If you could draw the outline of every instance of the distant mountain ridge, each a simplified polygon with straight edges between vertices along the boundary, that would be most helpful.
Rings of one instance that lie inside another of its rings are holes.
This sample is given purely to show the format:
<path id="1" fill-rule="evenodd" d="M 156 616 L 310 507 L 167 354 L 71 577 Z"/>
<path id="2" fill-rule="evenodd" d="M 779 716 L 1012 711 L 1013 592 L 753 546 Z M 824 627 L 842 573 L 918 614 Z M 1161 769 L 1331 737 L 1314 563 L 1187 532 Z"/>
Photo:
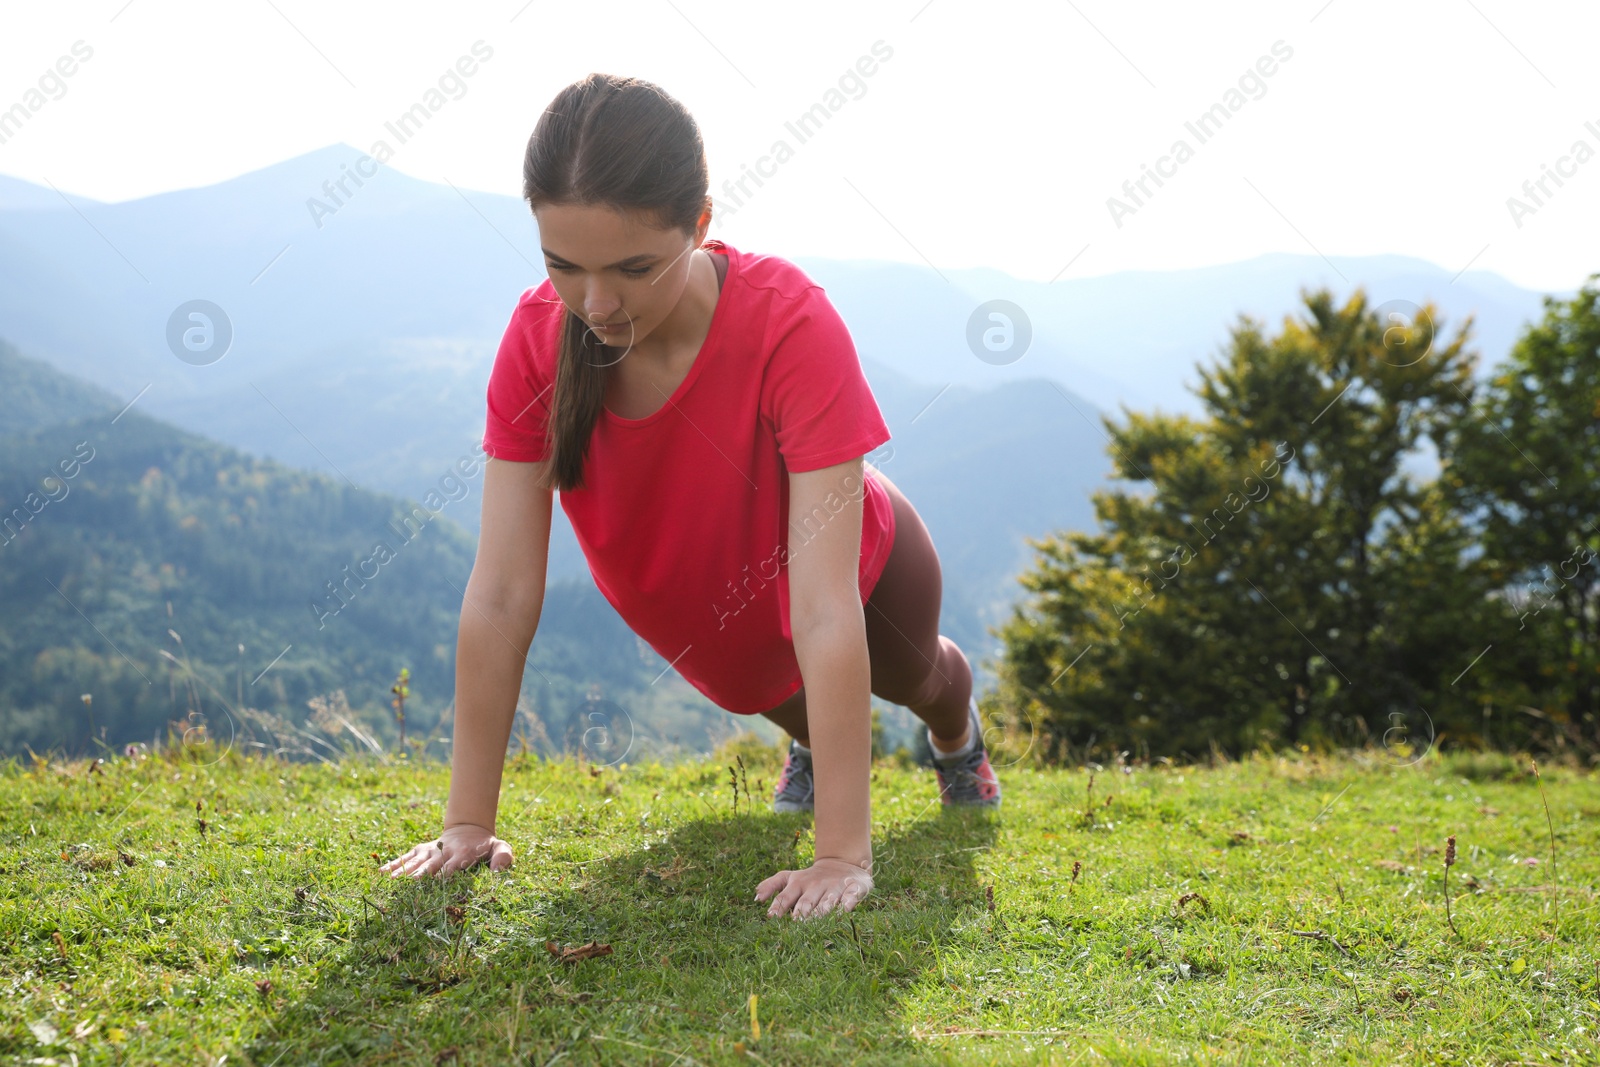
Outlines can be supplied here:
<path id="1" fill-rule="evenodd" d="M 13 283 L 37 276 L 40 302 L 0 293 L 5 337 L 44 359 L 130 395 L 155 375 L 167 388 L 151 398 L 153 409 L 249 380 L 254 372 L 385 340 L 476 342 L 493 348 L 521 291 L 544 280 L 533 220 L 521 199 L 428 183 L 383 166 L 319 226 L 305 205 L 363 153 L 349 145 L 334 145 L 216 184 L 111 205 L 75 198 L 89 225 L 53 191 L 11 178 L 0 179 L 0 268 Z M 863 357 L 923 384 L 987 386 L 1022 378 L 1050 377 L 1097 407 L 1195 407 L 1185 390 L 1196 361 L 1209 361 L 1241 313 L 1273 325 L 1299 307 L 1298 289 L 1326 285 L 1342 296 L 1364 285 L 1374 306 L 1387 300 L 1438 301 L 1448 326 L 1475 314 L 1479 344 L 1490 362 L 1504 356 L 1522 324 L 1538 317 L 1541 296 L 1482 270 L 1459 273 L 1406 256 L 1330 257 L 1278 254 L 1190 270 L 1134 271 L 1046 282 L 1017 279 L 990 268 L 934 270 L 909 263 L 793 257 L 828 293 L 849 324 Z M 199 375 L 174 366 L 162 343 L 164 318 L 177 304 L 200 295 L 228 308 L 244 347 Z M 977 305 L 993 298 L 1014 301 L 1030 316 L 1035 338 L 1026 356 L 998 368 L 975 358 L 965 342 L 967 319 Z M 92 294 L 97 320 L 87 334 L 71 322 L 82 314 L 78 294 Z M 118 351 L 115 361 L 81 343 L 97 335 L 101 353 Z"/>
<path id="2" fill-rule="evenodd" d="M 498 342 L 521 292 L 544 279 L 534 222 L 521 199 L 421 181 L 382 166 L 330 215 L 316 220 L 305 205 L 363 153 L 341 143 L 216 184 L 114 204 L 75 199 L 10 178 L 0 184 L 0 334 L 53 365 L 97 383 L 126 405 L 248 452 L 417 499 L 477 443 L 482 431 L 485 384 Z M 884 468 L 924 515 L 946 566 L 944 630 L 980 656 L 996 646 L 985 629 L 1003 617 L 1029 555 L 1022 538 L 1092 524 L 1089 497 L 1110 471 L 1098 419 L 1120 407 L 1194 412 L 1194 364 L 1212 360 L 1242 313 L 1277 329 L 1284 314 L 1298 313 L 1300 288 L 1328 283 L 1341 297 L 1365 284 L 1372 302 L 1438 300 L 1449 336 L 1471 312 L 1485 366 L 1504 355 L 1521 324 L 1538 316 L 1541 296 L 1481 270 L 1459 274 L 1404 256 L 1330 257 L 1275 254 L 1216 267 L 1034 282 L 991 269 L 942 269 L 886 262 L 794 258 L 842 311 L 894 438 Z M 215 364 L 191 366 L 167 350 L 168 319 L 180 304 L 200 297 L 221 304 L 233 327 L 233 347 Z M 968 343 L 968 325 L 982 303 L 999 299 L 1022 307 L 1033 337 L 1021 359 L 999 366 L 978 358 Z M 570 526 L 558 517 L 551 544 L 551 577 L 589 580 Z M 474 531 L 477 507 L 466 502 L 451 518 Z"/>
<path id="3" fill-rule="evenodd" d="M 19 434 L 102 411 L 117 411 L 122 405 L 118 397 L 94 384 L 59 372 L 42 362 L 22 356 L 12 345 L 0 339 L 0 380 L 5 386 L 5 409 L 0 431 L 6 434 Z"/>

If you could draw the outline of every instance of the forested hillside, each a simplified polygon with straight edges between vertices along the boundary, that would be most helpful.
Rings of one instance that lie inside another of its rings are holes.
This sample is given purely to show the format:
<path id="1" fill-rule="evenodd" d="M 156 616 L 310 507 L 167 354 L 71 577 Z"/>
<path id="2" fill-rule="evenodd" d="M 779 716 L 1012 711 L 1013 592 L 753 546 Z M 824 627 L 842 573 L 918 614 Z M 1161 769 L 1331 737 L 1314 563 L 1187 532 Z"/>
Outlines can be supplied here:
<path id="1" fill-rule="evenodd" d="M 447 498 L 416 503 L 255 458 L 127 409 L 102 391 L 7 349 L 0 351 L 0 391 L 9 399 L 0 421 L 0 696 L 0 751 L 45 750 L 92 751 L 91 736 L 114 745 L 161 735 L 172 721 L 222 742 L 241 735 L 240 707 L 260 709 L 293 725 L 303 721 L 311 698 L 343 689 L 363 728 L 387 747 L 398 736 L 388 690 L 402 667 L 411 671 L 408 737 L 435 732 L 453 697 L 457 620 L 474 553 L 473 539 L 446 513 L 479 506 L 469 477 Z M 529 662 L 518 730 L 552 748 L 572 743 L 592 727 L 590 699 L 600 696 L 638 725 L 624 734 L 701 748 L 727 720 L 672 673 L 651 685 L 665 663 L 622 626 L 589 581 L 552 584 Z"/>

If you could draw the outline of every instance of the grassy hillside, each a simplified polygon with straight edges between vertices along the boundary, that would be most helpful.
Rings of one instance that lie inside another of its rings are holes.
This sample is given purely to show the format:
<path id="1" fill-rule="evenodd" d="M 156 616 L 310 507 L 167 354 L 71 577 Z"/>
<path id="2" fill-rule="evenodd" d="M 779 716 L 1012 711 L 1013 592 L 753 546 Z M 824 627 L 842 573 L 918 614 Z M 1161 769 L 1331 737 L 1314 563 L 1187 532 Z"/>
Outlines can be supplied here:
<path id="1" fill-rule="evenodd" d="M 1599 1004 L 1595 883 L 1600 873 L 1600 780 L 1591 773 L 1544 769 L 1549 816 L 1527 764 L 1503 757 L 1429 756 L 1408 767 L 1365 755 L 1341 760 L 1265 758 L 1212 768 L 1157 765 L 1099 771 L 1005 769 L 1006 805 L 997 815 L 940 813 L 929 774 L 886 761 L 874 769 L 875 893 L 851 916 L 769 921 L 751 897 L 761 877 L 810 859 L 810 817 L 766 812 L 777 752 L 742 747 L 753 804 L 729 792 L 730 751 L 707 763 L 602 768 L 513 757 L 507 768 L 498 831 L 517 850 L 515 867 L 494 875 L 481 867 L 441 879 L 389 879 L 376 866 L 438 830 L 448 782 L 442 766 L 355 759 L 313 766 L 172 750 L 97 765 L 11 765 L 0 772 L 0 982 L 0 1052 L 24 1062 L 305 1064 L 702 1063 L 1592 1063 Z M 595 941 L 611 954 L 565 963 L 551 953 Z M 1446 871 L 1443 851 L 1454 834 L 1456 863 Z"/>

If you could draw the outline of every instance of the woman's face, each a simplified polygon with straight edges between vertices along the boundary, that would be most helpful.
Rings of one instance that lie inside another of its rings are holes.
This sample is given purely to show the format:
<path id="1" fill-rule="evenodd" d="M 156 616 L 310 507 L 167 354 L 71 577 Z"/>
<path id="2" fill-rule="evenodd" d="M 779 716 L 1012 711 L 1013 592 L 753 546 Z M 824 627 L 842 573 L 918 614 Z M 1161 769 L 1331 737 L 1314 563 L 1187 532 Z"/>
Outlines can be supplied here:
<path id="1" fill-rule="evenodd" d="M 673 312 L 689 281 L 693 252 L 704 235 L 653 227 L 650 216 L 631 210 L 622 213 L 608 205 L 546 205 L 534 211 L 551 283 L 566 307 L 592 327 L 593 336 L 602 344 L 635 348 Z"/>

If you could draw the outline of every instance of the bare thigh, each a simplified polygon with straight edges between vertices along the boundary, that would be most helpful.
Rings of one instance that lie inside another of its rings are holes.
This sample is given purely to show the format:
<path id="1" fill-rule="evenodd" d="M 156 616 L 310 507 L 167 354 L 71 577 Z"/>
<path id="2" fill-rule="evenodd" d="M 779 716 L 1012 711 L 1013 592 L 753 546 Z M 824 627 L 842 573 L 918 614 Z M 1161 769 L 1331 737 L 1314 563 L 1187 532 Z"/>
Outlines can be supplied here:
<path id="1" fill-rule="evenodd" d="M 872 693 L 882 699 L 911 709 L 931 724 L 940 736 L 959 735 L 964 726 L 966 704 L 971 692 L 971 668 L 957 647 L 938 633 L 943 581 L 939 559 L 928 529 L 905 494 L 878 469 L 867 466 L 867 476 L 877 479 L 891 500 L 896 524 L 894 542 L 888 560 L 864 607 L 864 623 L 869 652 Z M 777 707 L 763 714 L 794 736 L 808 738 L 804 686 Z"/>
<path id="2" fill-rule="evenodd" d="M 872 663 L 872 692 L 883 699 L 907 707 L 919 702 L 930 671 L 937 672 L 940 653 L 939 620 L 942 598 L 942 569 L 930 533 L 912 504 L 891 480 L 874 468 L 870 474 L 884 486 L 892 502 L 896 521 L 895 542 L 886 565 L 864 608 L 866 632 Z"/>

